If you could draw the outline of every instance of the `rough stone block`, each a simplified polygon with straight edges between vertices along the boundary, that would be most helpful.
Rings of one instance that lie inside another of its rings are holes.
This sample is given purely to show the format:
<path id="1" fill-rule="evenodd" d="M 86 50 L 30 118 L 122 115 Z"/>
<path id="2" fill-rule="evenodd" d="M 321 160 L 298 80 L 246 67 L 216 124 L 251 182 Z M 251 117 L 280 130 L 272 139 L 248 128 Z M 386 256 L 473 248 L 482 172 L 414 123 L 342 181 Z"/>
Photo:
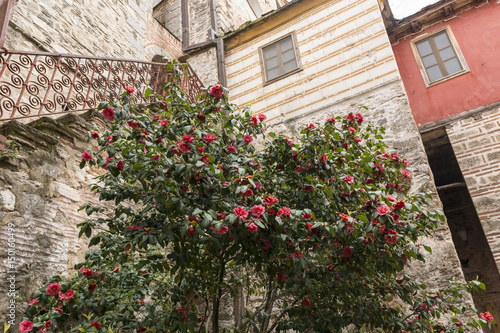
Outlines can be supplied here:
<path id="1" fill-rule="evenodd" d="M 15 207 L 16 200 L 15 196 L 10 190 L 6 189 L 1 191 L 0 192 L 0 209 L 1 209 L 9 211 L 13 211 Z"/>
<path id="2" fill-rule="evenodd" d="M 75 202 L 77 202 L 81 201 L 81 198 L 78 191 L 74 189 L 69 186 L 62 183 L 56 182 L 56 189 L 59 194 Z"/>

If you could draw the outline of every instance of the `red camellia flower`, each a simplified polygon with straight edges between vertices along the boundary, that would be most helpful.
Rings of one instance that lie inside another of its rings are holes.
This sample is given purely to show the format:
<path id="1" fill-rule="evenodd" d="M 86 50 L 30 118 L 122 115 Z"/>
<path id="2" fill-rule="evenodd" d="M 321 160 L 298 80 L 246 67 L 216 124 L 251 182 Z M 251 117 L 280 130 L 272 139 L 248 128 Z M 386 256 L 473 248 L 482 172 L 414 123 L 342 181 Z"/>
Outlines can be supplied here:
<path id="1" fill-rule="evenodd" d="M 356 113 L 355 118 L 356 118 L 356 122 L 359 124 L 361 124 L 363 121 L 364 120 L 362 115 L 360 113 Z"/>
<path id="2" fill-rule="evenodd" d="M 347 121 L 354 121 L 355 117 L 355 116 L 351 113 L 347 115 L 346 118 Z"/>
<path id="3" fill-rule="evenodd" d="M 204 141 L 208 143 L 212 142 L 216 140 L 217 140 L 217 136 L 213 134 L 209 133 L 210 134 L 206 134 L 203 138 Z"/>
<path id="4" fill-rule="evenodd" d="M 53 310 L 57 312 L 61 315 L 63 315 L 63 310 L 60 308 L 54 308 Z"/>
<path id="5" fill-rule="evenodd" d="M 210 95 L 216 98 L 218 98 L 222 97 L 223 93 L 223 89 L 221 85 L 220 84 L 216 84 L 210 88 Z"/>
<path id="6" fill-rule="evenodd" d="M 244 219 L 248 216 L 248 212 L 243 207 L 239 206 L 234 209 L 234 213 L 238 216 L 239 219 Z"/>
<path id="7" fill-rule="evenodd" d="M 59 295 L 59 300 L 70 300 L 74 295 L 74 291 L 70 289 L 65 293 L 60 292 Z"/>
<path id="8" fill-rule="evenodd" d="M 97 287 L 97 285 L 95 281 L 93 281 L 93 282 L 89 284 L 88 289 L 89 291 L 94 292 Z"/>
<path id="9" fill-rule="evenodd" d="M 199 147 L 198 150 L 199 153 L 203 154 L 204 152 L 204 147 Z"/>
<path id="10" fill-rule="evenodd" d="M 130 86 L 126 86 L 125 89 L 129 94 L 130 92 L 130 94 L 134 92 L 134 88 Z"/>
<path id="11" fill-rule="evenodd" d="M 303 214 L 304 219 L 309 220 L 312 216 L 312 215 L 305 212 Z"/>
<path id="12" fill-rule="evenodd" d="M 206 118 L 205 115 L 201 114 L 203 113 L 198 113 L 197 116 L 197 118 L 201 121 L 205 119 Z"/>
<path id="13" fill-rule="evenodd" d="M 50 296 L 54 296 L 58 295 L 61 290 L 61 285 L 58 283 L 51 283 L 47 285 L 48 289 L 47 287 L 46 293 Z"/>
<path id="14" fill-rule="evenodd" d="M 326 119 L 326 121 L 332 124 L 335 124 L 335 118 L 334 117 L 330 117 Z"/>
<path id="15" fill-rule="evenodd" d="M 130 121 L 127 122 L 127 123 L 131 128 L 136 129 L 140 126 L 139 125 L 136 121 L 132 120 Z"/>
<path id="16" fill-rule="evenodd" d="M 405 207 L 405 204 L 403 200 L 399 200 L 394 206 L 395 209 L 401 209 Z"/>
<path id="17" fill-rule="evenodd" d="M 177 309 L 178 314 L 182 314 L 180 315 L 182 316 L 180 320 L 183 322 L 186 321 L 187 317 L 186 311 L 183 307 L 182 309 Z"/>
<path id="18" fill-rule="evenodd" d="M 114 121 L 114 113 L 115 115 L 113 108 L 109 107 L 107 107 L 103 109 L 102 113 L 104 118 L 110 121 Z"/>
<path id="19" fill-rule="evenodd" d="M 286 216 L 290 216 L 291 212 L 291 211 L 288 207 L 284 206 L 283 205 L 282 210 L 284 215 Z"/>
<path id="20" fill-rule="evenodd" d="M 248 225 L 247 230 L 252 233 L 253 233 L 257 231 L 258 229 L 257 225 L 256 225 L 252 222 Z"/>
<path id="21" fill-rule="evenodd" d="M 353 183 L 354 179 L 352 176 L 346 176 L 343 180 L 348 183 L 351 184 Z"/>
<path id="22" fill-rule="evenodd" d="M 31 300 L 28 304 L 29 306 L 34 305 L 35 305 L 39 302 L 38 299 L 35 299 Z"/>
<path id="23" fill-rule="evenodd" d="M 168 120 L 163 120 L 160 122 L 160 126 L 164 127 L 167 126 L 168 122 Z"/>
<path id="24" fill-rule="evenodd" d="M 324 154 L 321 159 L 323 163 L 326 163 L 328 159 L 328 158 L 327 154 Z"/>
<path id="25" fill-rule="evenodd" d="M 386 215 L 389 211 L 390 210 L 388 206 L 387 205 L 383 205 L 378 207 L 377 206 L 377 211 L 379 215 Z"/>
<path id="26" fill-rule="evenodd" d="M 253 116 L 250 121 L 250 124 L 253 126 L 257 126 L 258 122 L 258 120 L 257 116 Z"/>
<path id="27" fill-rule="evenodd" d="M 352 257 L 353 252 L 350 246 L 345 246 L 342 252 L 344 259 L 346 259 Z"/>
<path id="28" fill-rule="evenodd" d="M 83 275 L 89 278 L 93 276 L 93 271 L 90 269 L 85 269 L 82 274 Z"/>
<path id="29" fill-rule="evenodd" d="M 260 121 L 263 121 L 268 117 L 264 114 L 260 114 L 259 113 L 258 118 Z"/>
<path id="30" fill-rule="evenodd" d="M 189 153 L 191 151 L 191 147 L 186 143 L 184 142 L 180 142 L 178 143 L 177 143 L 179 151 L 182 153 Z"/>
<path id="31" fill-rule="evenodd" d="M 84 160 L 87 161 L 91 161 L 92 159 L 92 155 L 90 154 L 86 151 L 81 155 Z"/>
<path id="32" fill-rule="evenodd" d="M 398 242 L 398 238 L 397 233 L 395 230 L 389 229 L 388 233 L 385 237 L 386 242 L 389 244 L 393 245 L 397 243 Z"/>
<path id="33" fill-rule="evenodd" d="M 231 154 L 232 153 L 235 151 L 236 151 L 236 146 L 232 145 L 229 145 L 226 149 L 227 153 Z"/>
<path id="34" fill-rule="evenodd" d="M 124 169 L 124 163 L 123 161 L 119 161 L 117 164 L 117 168 L 120 172 L 121 171 Z"/>
<path id="35" fill-rule="evenodd" d="M 305 307 L 310 307 L 311 305 L 311 303 L 309 299 L 308 298 L 304 298 L 302 301 L 302 305 L 307 306 Z"/>
<path id="36" fill-rule="evenodd" d="M 147 331 L 147 328 L 146 327 L 142 327 L 140 328 L 139 328 L 138 332 L 143 332 Z"/>
<path id="37" fill-rule="evenodd" d="M 486 322 L 491 323 L 494 319 L 494 317 L 490 314 L 492 313 L 486 312 L 485 313 L 481 313 L 480 315 L 482 319 L 488 321 Z"/>
<path id="38" fill-rule="evenodd" d="M 279 202 L 279 200 L 275 197 L 268 195 L 266 195 L 266 196 L 263 201 L 263 202 L 265 205 L 270 207 Z"/>
<path id="39" fill-rule="evenodd" d="M 265 209 L 262 205 L 254 205 L 254 206 L 250 208 L 250 212 L 251 212 L 253 216 L 258 217 L 259 217 L 264 213 Z"/>
<path id="40" fill-rule="evenodd" d="M 464 324 L 460 321 L 454 323 L 456 324 L 454 325 L 461 326 Z"/>
<path id="41" fill-rule="evenodd" d="M 98 331 L 99 331 L 102 325 L 97 321 L 93 322 L 91 325 L 91 327 L 95 327 L 97 330 Z"/>
<path id="42" fill-rule="evenodd" d="M 210 228 L 211 229 L 213 233 L 222 235 L 223 234 L 227 233 L 228 229 L 228 227 L 226 226 L 222 226 L 220 230 L 218 231 L 215 230 L 215 226 L 212 225 Z"/>
<path id="43" fill-rule="evenodd" d="M 243 139 L 246 144 L 247 142 L 247 144 L 252 142 L 253 141 L 253 137 L 247 134 L 245 135 L 244 135 Z"/>
<path id="44" fill-rule="evenodd" d="M 44 324 L 45 329 L 50 330 L 51 328 L 51 320 L 47 320 Z"/>
<path id="45" fill-rule="evenodd" d="M 91 134 L 92 138 L 97 139 L 99 137 L 99 133 L 97 131 L 93 131 L 89 134 Z"/>
<path id="46" fill-rule="evenodd" d="M 185 142 L 192 143 L 195 141 L 195 138 L 192 136 L 188 134 L 181 136 L 181 140 Z"/>
<path id="47" fill-rule="evenodd" d="M 348 130 L 353 133 L 356 133 L 356 131 L 353 127 L 349 127 Z"/>
<path id="48" fill-rule="evenodd" d="M 161 155 L 162 154 L 156 154 L 152 156 L 151 159 L 155 161 L 158 161 L 160 159 Z"/>
<path id="49" fill-rule="evenodd" d="M 22 321 L 19 325 L 19 331 L 23 333 L 27 333 L 33 330 L 33 323 L 31 321 L 25 320 L 26 321 Z"/>
<path id="50" fill-rule="evenodd" d="M 194 227 L 190 226 L 187 230 L 186 233 L 191 235 L 195 233 L 195 231 Z"/>

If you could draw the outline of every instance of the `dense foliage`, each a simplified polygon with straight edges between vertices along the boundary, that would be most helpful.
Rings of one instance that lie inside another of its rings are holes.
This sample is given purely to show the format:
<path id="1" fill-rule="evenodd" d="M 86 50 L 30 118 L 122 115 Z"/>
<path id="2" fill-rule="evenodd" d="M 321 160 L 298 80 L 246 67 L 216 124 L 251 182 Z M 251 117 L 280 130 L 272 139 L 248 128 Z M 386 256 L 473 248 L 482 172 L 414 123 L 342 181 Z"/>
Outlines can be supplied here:
<path id="1" fill-rule="evenodd" d="M 64 332 L 203 332 L 211 331 L 266 332 L 293 330 L 300 332 L 337 332 L 342 328 L 388 332 L 463 332 L 491 321 L 489 314 L 463 322 L 454 316 L 470 308 L 462 302 L 463 291 L 471 287 L 485 287 L 476 281 L 468 285 L 452 281 L 442 290 L 427 291 L 425 285 L 409 278 L 404 271 L 414 261 L 425 261 L 423 252 L 431 249 L 421 242 L 445 219 L 441 211 L 431 212 L 425 209 L 429 196 L 423 194 L 409 195 L 410 174 L 406 167 L 408 162 L 395 153 L 389 153 L 382 139 L 383 129 L 364 124 L 360 113 L 326 119 L 325 123 L 305 125 L 297 139 L 265 132 L 265 115 L 252 115 L 249 109 L 239 110 L 229 103 L 221 87 L 214 86 L 194 104 L 187 101 L 175 78 L 164 87 L 167 93 L 157 113 L 135 114 L 133 106 L 133 89 L 128 89 L 117 103 L 101 103 L 100 107 L 110 129 L 93 131 L 90 136 L 101 148 L 95 152 L 84 152 L 81 166 L 106 169 L 92 188 L 103 202 L 112 203 L 111 208 L 89 204 L 82 207 L 93 218 L 81 223 L 81 234 L 89 237 L 94 250 L 88 253 L 77 274 L 67 282 L 54 276 L 30 304 L 21 331 Z M 223 313 L 234 298 L 246 305 L 234 321 L 224 320 Z M 270 140 L 258 152 L 252 143 L 259 137 Z"/>

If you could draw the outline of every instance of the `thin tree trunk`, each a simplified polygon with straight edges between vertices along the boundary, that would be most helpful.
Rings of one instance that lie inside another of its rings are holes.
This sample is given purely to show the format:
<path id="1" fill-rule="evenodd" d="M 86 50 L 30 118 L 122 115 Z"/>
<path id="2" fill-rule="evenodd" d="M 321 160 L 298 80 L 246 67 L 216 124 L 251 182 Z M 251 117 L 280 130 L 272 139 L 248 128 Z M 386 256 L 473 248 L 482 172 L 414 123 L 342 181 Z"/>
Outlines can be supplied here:
<path id="1" fill-rule="evenodd" d="M 218 333 L 219 331 L 219 310 L 222 291 L 221 285 L 223 281 L 225 273 L 225 262 L 221 262 L 221 267 L 219 272 L 219 276 L 217 289 L 213 302 L 213 307 L 212 328 L 212 332 L 214 333 Z"/>

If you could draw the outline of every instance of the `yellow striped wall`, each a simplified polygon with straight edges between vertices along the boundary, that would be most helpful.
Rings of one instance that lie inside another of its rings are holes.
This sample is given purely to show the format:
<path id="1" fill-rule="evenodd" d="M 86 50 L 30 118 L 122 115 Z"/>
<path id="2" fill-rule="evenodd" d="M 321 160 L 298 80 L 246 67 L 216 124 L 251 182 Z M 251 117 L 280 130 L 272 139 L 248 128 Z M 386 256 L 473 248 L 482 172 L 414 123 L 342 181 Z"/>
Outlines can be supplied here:
<path id="1" fill-rule="evenodd" d="M 377 0 L 327 0 L 307 10 L 277 26 L 240 43 L 236 37 L 226 45 L 226 68 L 231 101 L 240 106 L 247 106 L 252 103 L 252 112 L 266 113 L 271 121 L 281 116 L 294 117 L 311 110 L 316 110 L 341 100 L 347 99 L 387 82 L 399 79 L 397 67 L 378 6 Z M 265 86 L 259 54 L 259 48 L 293 31 L 298 45 L 299 57 L 304 70 Z M 272 25 L 273 18 L 268 22 L 262 23 Z M 278 15 L 294 15 L 284 12 Z"/>

